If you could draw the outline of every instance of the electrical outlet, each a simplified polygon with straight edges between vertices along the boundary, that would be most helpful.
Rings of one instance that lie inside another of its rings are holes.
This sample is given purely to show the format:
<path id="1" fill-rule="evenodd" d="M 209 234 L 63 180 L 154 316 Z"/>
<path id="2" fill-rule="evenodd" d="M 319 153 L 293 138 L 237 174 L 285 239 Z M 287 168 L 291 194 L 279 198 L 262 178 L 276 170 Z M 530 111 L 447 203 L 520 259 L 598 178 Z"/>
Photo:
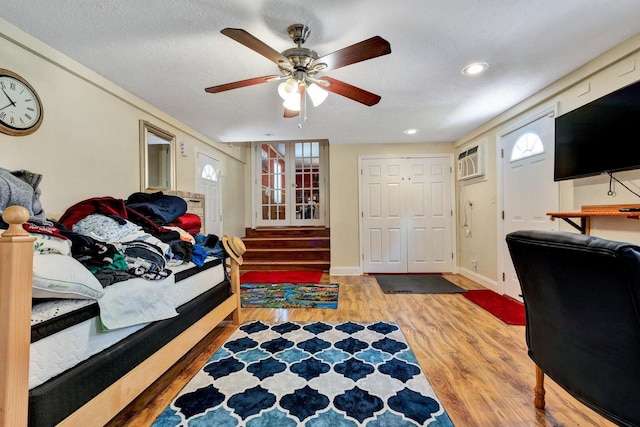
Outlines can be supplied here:
<path id="1" fill-rule="evenodd" d="M 478 266 L 478 262 L 477 259 L 473 258 L 471 260 L 471 265 L 473 268 L 473 269 L 477 271 Z"/>

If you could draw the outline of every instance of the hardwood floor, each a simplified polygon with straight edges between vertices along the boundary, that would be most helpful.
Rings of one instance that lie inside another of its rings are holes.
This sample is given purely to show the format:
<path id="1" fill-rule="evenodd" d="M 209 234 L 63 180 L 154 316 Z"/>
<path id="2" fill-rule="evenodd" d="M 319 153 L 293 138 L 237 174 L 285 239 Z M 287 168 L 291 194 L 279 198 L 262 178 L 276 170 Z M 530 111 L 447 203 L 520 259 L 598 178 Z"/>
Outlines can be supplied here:
<path id="1" fill-rule="evenodd" d="M 524 334 L 525 327 L 507 325 L 459 294 L 411 294 L 389 295 L 383 293 L 372 276 L 330 276 L 324 272 L 322 282 L 340 283 L 339 309 L 243 309 L 242 320 L 291 321 L 367 321 L 386 320 L 398 323 L 437 395 L 456 426 L 506 426 L 610 426 L 614 425 L 583 405 L 546 378 L 546 410 L 536 410 L 533 404 L 535 376 L 533 363 L 527 355 Z M 110 422 L 109 426 L 149 426 L 181 389 L 236 328 L 230 323 L 216 328 L 178 364 L 141 396 Z M 483 289 L 480 285 L 459 275 L 444 275 L 451 281 L 466 289 Z"/>

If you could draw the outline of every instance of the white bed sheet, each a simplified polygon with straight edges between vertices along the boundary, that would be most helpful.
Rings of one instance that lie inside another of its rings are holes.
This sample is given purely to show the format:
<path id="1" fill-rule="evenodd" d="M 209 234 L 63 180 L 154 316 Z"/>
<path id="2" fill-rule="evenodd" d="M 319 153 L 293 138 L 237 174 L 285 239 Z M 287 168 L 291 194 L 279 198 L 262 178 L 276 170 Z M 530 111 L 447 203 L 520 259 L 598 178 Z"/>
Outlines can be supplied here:
<path id="1" fill-rule="evenodd" d="M 76 325 L 32 343 L 30 349 L 30 359 L 29 390 L 39 385 L 116 343 L 144 327 L 147 323 L 107 331 L 103 330 L 98 317 L 94 317 Z M 178 307 L 217 285 L 224 280 L 224 265 L 220 264 L 216 266 L 200 272 L 172 285 L 169 296 L 174 303 L 174 307 Z M 174 272 L 188 268 L 188 266 L 172 268 Z"/>
<path id="2" fill-rule="evenodd" d="M 171 274 L 170 276 L 160 280 L 148 280 L 141 278 L 134 278 L 121 282 L 116 283 L 106 288 L 104 295 L 97 301 L 100 308 L 100 320 L 104 329 L 113 330 L 131 326 L 174 317 L 178 315 L 173 299 L 173 291 L 175 287 L 175 275 Z"/>

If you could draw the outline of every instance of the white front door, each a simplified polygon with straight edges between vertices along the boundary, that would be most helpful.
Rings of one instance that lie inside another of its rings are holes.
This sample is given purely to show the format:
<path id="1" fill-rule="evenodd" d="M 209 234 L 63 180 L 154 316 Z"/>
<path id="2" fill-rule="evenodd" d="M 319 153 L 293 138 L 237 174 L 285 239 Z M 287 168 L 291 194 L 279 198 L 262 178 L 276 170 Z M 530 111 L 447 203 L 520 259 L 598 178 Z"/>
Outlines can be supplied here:
<path id="1" fill-rule="evenodd" d="M 202 224 L 202 234 L 210 234 L 222 236 L 222 204 L 221 191 L 220 172 L 221 162 L 218 160 L 198 151 L 197 156 L 197 179 L 196 177 L 197 192 L 205 195 L 204 220 L 204 224 Z"/>
<path id="2" fill-rule="evenodd" d="M 452 190 L 451 157 L 422 157 L 416 156 L 399 158 L 367 158 L 361 160 L 361 184 L 362 210 L 361 217 L 363 270 L 370 273 L 449 272 L 453 270 L 452 204 L 451 200 Z"/>
<path id="3" fill-rule="evenodd" d="M 503 249 L 504 281 L 503 293 L 522 302 L 521 290 L 505 240 L 507 234 L 516 230 L 533 229 L 558 230 L 557 222 L 551 222 L 546 213 L 558 210 L 558 185 L 553 180 L 554 144 L 554 115 L 550 113 L 501 137 L 502 153 L 504 211 L 503 235 L 501 241 Z"/>

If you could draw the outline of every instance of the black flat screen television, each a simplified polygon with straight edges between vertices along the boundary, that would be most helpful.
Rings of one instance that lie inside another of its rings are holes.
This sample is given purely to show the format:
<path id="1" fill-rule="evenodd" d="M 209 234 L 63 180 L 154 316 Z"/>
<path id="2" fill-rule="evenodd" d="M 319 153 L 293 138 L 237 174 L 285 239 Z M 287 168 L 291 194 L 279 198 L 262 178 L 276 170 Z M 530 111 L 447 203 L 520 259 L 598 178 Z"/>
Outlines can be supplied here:
<path id="1" fill-rule="evenodd" d="M 640 82 L 636 82 L 595 100 L 576 109 L 555 118 L 555 138 L 554 181 L 586 177 L 612 172 L 640 169 L 640 97 Z"/>

